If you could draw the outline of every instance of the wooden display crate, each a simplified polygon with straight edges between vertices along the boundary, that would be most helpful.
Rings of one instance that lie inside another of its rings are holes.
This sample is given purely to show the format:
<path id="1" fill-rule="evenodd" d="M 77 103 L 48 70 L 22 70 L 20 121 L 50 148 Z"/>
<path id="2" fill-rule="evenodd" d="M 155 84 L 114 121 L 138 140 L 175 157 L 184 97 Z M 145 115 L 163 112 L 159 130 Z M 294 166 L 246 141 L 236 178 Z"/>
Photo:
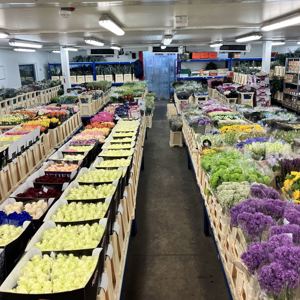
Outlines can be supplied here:
<path id="1" fill-rule="evenodd" d="M 176 132 L 170 131 L 170 139 L 169 143 L 170 147 L 176 147 L 174 146 L 182 147 L 183 145 L 182 132 L 180 131 Z"/>

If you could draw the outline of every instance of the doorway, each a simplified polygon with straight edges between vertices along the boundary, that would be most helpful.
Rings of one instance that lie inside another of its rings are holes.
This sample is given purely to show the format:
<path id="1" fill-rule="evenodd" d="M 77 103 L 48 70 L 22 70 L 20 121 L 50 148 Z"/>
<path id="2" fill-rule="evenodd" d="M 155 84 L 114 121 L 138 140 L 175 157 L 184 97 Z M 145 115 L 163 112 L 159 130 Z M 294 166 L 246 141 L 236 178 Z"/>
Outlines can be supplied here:
<path id="1" fill-rule="evenodd" d="M 23 65 L 19 65 L 19 69 L 21 80 L 21 84 L 24 85 L 30 84 L 36 81 L 35 66 L 34 64 L 27 64 Z"/>
<path id="2" fill-rule="evenodd" d="M 148 89 L 156 94 L 159 99 L 165 100 L 169 100 L 170 96 L 173 91 L 172 84 L 175 80 L 176 74 L 176 66 L 177 54 L 161 53 L 153 53 L 148 51 L 143 53 L 144 65 L 144 74 L 148 84 Z"/>

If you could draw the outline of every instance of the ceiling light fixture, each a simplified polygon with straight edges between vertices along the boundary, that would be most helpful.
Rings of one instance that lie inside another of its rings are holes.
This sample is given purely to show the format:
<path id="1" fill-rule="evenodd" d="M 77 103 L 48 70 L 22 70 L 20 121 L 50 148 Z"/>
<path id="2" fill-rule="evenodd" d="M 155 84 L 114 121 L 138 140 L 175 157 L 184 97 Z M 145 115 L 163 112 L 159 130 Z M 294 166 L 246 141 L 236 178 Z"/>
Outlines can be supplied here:
<path id="1" fill-rule="evenodd" d="M 222 46 L 223 46 L 223 42 L 221 41 L 217 41 L 212 43 L 209 45 L 211 48 L 218 48 Z"/>
<path id="2" fill-rule="evenodd" d="M 33 48 L 38 49 L 42 48 L 42 45 L 40 44 L 28 41 L 14 40 L 9 40 L 9 45 L 13 47 L 18 47 Z"/>
<path id="3" fill-rule="evenodd" d="M 236 41 L 238 43 L 248 42 L 253 41 L 260 40 L 262 37 L 263 36 L 259 33 L 253 33 L 246 35 L 236 38 L 235 42 Z"/>
<path id="4" fill-rule="evenodd" d="M 167 48 L 167 46 L 165 45 L 161 45 L 161 49 L 163 50 Z"/>
<path id="5" fill-rule="evenodd" d="M 79 50 L 77 48 L 71 47 L 64 47 L 64 49 L 69 51 L 72 52 L 76 52 Z"/>
<path id="6" fill-rule="evenodd" d="M 110 49 L 111 47 L 111 49 L 120 51 L 121 49 L 121 47 L 117 45 L 111 45 Z"/>
<path id="7" fill-rule="evenodd" d="M 59 54 L 61 53 L 60 50 L 53 50 L 52 53 Z"/>
<path id="8" fill-rule="evenodd" d="M 20 48 L 14 48 L 13 51 L 20 52 L 36 52 L 36 50 L 34 49 Z"/>
<path id="9" fill-rule="evenodd" d="M 270 21 L 265 23 L 261 28 L 262 31 L 270 31 L 288 27 L 292 26 L 297 25 L 300 23 L 300 13 L 296 13 L 296 14 L 289 15 L 284 17 L 273 20 Z"/>
<path id="10" fill-rule="evenodd" d="M 123 29 L 115 22 L 108 16 L 107 15 L 103 15 L 100 19 L 99 21 L 99 25 L 109 31 L 110 31 L 116 35 L 121 36 L 123 36 L 125 33 Z"/>
<path id="11" fill-rule="evenodd" d="M 272 41 L 272 46 L 276 46 L 285 45 L 286 42 L 284 41 Z"/>
<path id="12" fill-rule="evenodd" d="M 85 43 L 93 46 L 100 46 L 98 47 L 104 46 L 104 43 L 96 39 L 92 38 L 85 38 L 84 41 L 85 39 Z"/>
<path id="13" fill-rule="evenodd" d="M 9 35 L 9 34 L 5 32 L 0 31 L 0 39 L 4 39 L 10 36 Z"/>
<path id="14" fill-rule="evenodd" d="M 163 45 L 167 46 L 171 44 L 173 39 L 173 36 L 171 35 L 164 35 L 163 39 L 162 40 Z"/>

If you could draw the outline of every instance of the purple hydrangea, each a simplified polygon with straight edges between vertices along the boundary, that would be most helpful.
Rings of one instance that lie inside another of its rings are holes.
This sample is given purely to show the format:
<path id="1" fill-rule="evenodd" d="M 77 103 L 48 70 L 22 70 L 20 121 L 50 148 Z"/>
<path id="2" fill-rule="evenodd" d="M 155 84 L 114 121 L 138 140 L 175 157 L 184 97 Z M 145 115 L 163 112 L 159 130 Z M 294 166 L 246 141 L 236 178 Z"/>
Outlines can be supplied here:
<path id="1" fill-rule="evenodd" d="M 288 225 L 272 226 L 270 229 L 270 236 L 286 233 L 286 234 L 288 233 L 292 234 L 293 240 L 294 243 L 299 244 L 300 242 L 300 226 L 295 224 L 286 224 Z"/>
<path id="2" fill-rule="evenodd" d="M 269 294 L 276 296 L 280 295 L 284 290 L 286 288 L 295 289 L 299 284 L 299 274 L 293 270 L 286 269 L 283 265 L 277 262 L 272 262 L 271 264 L 263 266 L 258 273 L 258 279 L 261 287 Z"/>
<path id="3" fill-rule="evenodd" d="M 262 213 L 258 212 L 254 213 L 243 212 L 238 215 L 238 216 L 237 220 L 238 224 L 247 236 L 253 241 L 261 240 L 262 235 L 265 231 L 269 229 L 269 227 L 275 224 L 274 220 L 269 216 L 267 216 Z"/>
<path id="4" fill-rule="evenodd" d="M 270 187 L 268 187 L 262 184 L 252 184 L 250 191 L 250 193 L 252 196 L 253 197 L 261 199 L 265 198 L 272 199 L 281 199 L 280 194 L 274 189 Z"/>

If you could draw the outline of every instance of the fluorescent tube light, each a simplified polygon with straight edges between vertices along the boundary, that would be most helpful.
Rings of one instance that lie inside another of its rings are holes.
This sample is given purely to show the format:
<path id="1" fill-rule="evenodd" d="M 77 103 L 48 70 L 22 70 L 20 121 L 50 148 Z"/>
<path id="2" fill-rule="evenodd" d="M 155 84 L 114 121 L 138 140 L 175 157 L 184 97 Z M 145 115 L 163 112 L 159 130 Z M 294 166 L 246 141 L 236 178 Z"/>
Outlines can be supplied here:
<path id="1" fill-rule="evenodd" d="M 121 47 L 116 45 L 111 45 L 110 49 L 111 47 L 111 49 L 120 51 L 121 49 Z"/>
<path id="2" fill-rule="evenodd" d="M 79 50 L 77 48 L 71 47 L 65 47 L 63 48 L 71 52 L 76 52 Z"/>
<path id="3" fill-rule="evenodd" d="M 298 44 L 299 45 L 300 45 L 300 41 L 296 43 Z"/>
<path id="4" fill-rule="evenodd" d="M 4 39 L 8 37 L 10 35 L 8 33 L 4 32 L 0 32 L 0 39 Z"/>
<path id="5" fill-rule="evenodd" d="M 262 35 L 258 33 L 254 33 L 252 34 L 251 34 L 243 36 L 236 38 L 235 42 L 236 41 L 238 43 L 248 42 L 253 41 L 260 40 L 262 37 Z"/>
<path id="6" fill-rule="evenodd" d="M 223 44 L 224 43 L 220 41 L 218 42 L 214 42 L 209 45 L 211 48 L 218 48 L 222 46 Z"/>
<path id="7" fill-rule="evenodd" d="M 276 46 L 285 45 L 285 41 L 272 41 L 272 46 Z"/>
<path id="8" fill-rule="evenodd" d="M 263 31 L 268 31 L 275 30 L 292 26 L 297 25 L 300 23 L 300 14 L 298 13 L 283 18 L 272 21 L 269 22 L 262 26 L 261 29 Z"/>
<path id="9" fill-rule="evenodd" d="M 167 46 L 163 45 L 161 45 L 161 49 L 163 49 L 163 50 L 167 48 Z"/>
<path id="10" fill-rule="evenodd" d="M 36 52 L 36 50 L 34 49 L 20 48 L 14 48 L 13 51 L 20 52 Z"/>
<path id="11" fill-rule="evenodd" d="M 60 50 L 53 50 L 52 53 L 59 54 L 60 54 Z"/>
<path id="12" fill-rule="evenodd" d="M 99 25 L 109 31 L 110 31 L 116 35 L 121 36 L 123 36 L 125 33 L 123 29 L 112 20 L 112 19 L 105 15 L 106 16 L 101 17 L 101 19 L 99 21 Z"/>
<path id="13" fill-rule="evenodd" d="M 165 35 L 163 38 L 162 43 L 167 46 L 171 44 L 172 42 L 173 36 L 171 35 Z"/>
<path id="14" fill-rule="evenodd" d="M 10 40 L 9 43 L 10 46 L 14 47 L 18 47 L 33 48 L 39 49 L 42 48 L 42 45 L 40 44 L 28 41 L 12 40 Z"/>
<path id="15" fill-rule="evenodd" d="M 85 41 L 85 43 L 93 46 L 104 46 L 104 43 L 98 40 L 91 38 L 86 38 Z"/>

